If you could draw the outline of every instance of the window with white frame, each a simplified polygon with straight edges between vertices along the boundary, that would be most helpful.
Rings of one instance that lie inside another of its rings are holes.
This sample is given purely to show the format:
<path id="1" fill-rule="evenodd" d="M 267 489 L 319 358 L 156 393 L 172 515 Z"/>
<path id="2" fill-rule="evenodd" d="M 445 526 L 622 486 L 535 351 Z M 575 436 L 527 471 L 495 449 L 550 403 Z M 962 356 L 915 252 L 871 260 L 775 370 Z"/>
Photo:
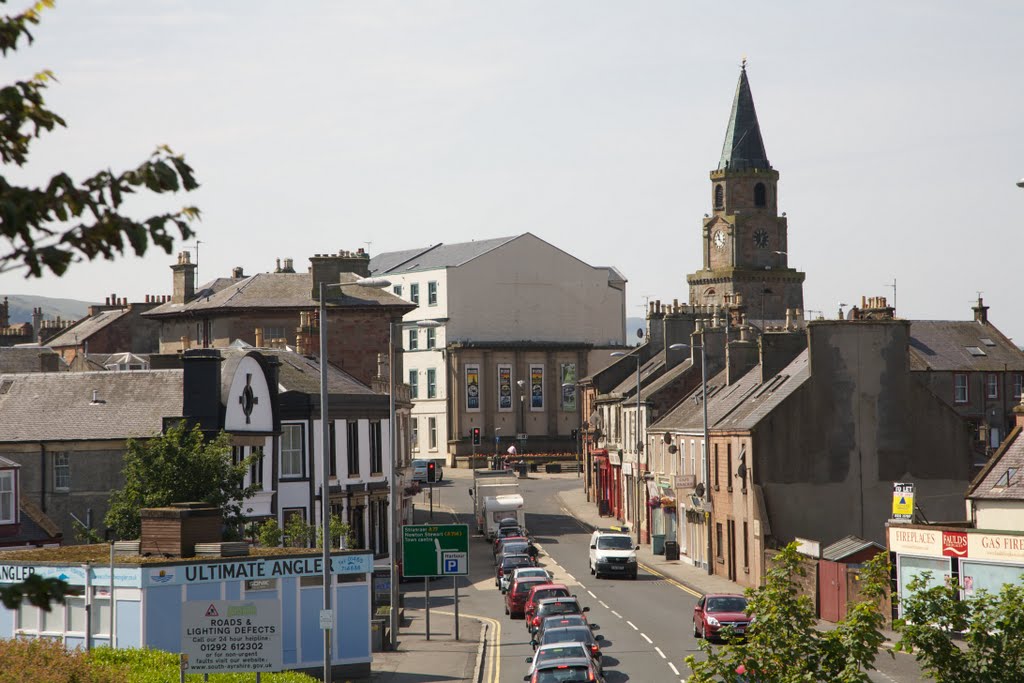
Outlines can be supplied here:
<path id="1" fill-rule="evenodd" d="M 410 387 L 410 395 L 412 399 L 416 399 L 419 397 L 418 386 L 418 370 L 414 369 L 410 369 L 408 372 L 408 383 Z"/>
<path id="2" fill-rule="evenodd" d="M 401 297 L 402 295 L 402 285 L 398 284 L 397 284 L 393 286 L 393 293 L 397 296 Z"/>
<path id="3" fill-rule="evenodd" d="M 15 523 L 15 472 L 11 470 L 0 471 L 0 522 L 9 523 Z"/>
<path id="4" fill-rule="evenodd" d="M 986 396 L 990 399 L 997 399 L 999 396 L 999 375 L 990 372 L 986 377 Z"/>
<path id="5" fill-rule="evenodd" d="M 429 281 L 428 284 L 428 306 L 436 306 L 438 301 L 438 296 L 437 281 Z"/>
<path id="6" fill-rule="evenodd" d="M 436 348 L 436 329 L 431 328 L 427 328 L 426 333 L 426 349 L 432 349 Z"/>
<path id="7" fill-rule="evenodd" d="M 968 375 L 965 373 L 954 373 L 954 402 L 959 404 L 968 402 L 969 398 L 968 381 Z"/>
<path id="8" fill-rule="evenodd" d="M 436 398 L 437 393 L 436 378 L 436 369 L 431 368 L 427 370 L 427 398 Z"/>
<path id="9" fill-rule="evenodd" d="M 66 491 L 70 490 L 70 469 L 69 454 L 66 452 L 55 452 L 53 460 L 54 484 L 54 489 L 58 491 Z"/>
<path id="10" fill-rule="evenodd" d="M 419 304 L 419 283 L 410 283 L 409 287 L 410 295 L 410 301 L 415 304 Z"/>
<path id="11" fill-rule="evenodd" d="M 428 448 L 431 450 L 437 450 L 437 422 L 435 417 L 428 417 Z"/>
<path id="12" fill-rule="evenodd" d="M 262 491 L 263 485 L 263 466 L 264 446 L 255 446 L 251 450 L 252 461 L 250 465 L 250 483 Z"/>
<path id="13" fill-rule="evenodd" d="M 412 444 L 411 447 L 412 451 L 419 451 L 419 418 L 413 417 L 411 420 L 411 440 Z"/>
<path id="14" fill-rule="evenodd" d="M 418 350 L 418 329 L 414 329 L 408 330 L 408 350 Z"/>
<path id="15" fill-rule="evenodd" d="M 283 424 L 282 429 L 282 434 L 280 438 L 280 477 L 285 478 L 303 477 L 304 472 L 303 466 L 304 458 L 304 430 L 302 424 Z"/>

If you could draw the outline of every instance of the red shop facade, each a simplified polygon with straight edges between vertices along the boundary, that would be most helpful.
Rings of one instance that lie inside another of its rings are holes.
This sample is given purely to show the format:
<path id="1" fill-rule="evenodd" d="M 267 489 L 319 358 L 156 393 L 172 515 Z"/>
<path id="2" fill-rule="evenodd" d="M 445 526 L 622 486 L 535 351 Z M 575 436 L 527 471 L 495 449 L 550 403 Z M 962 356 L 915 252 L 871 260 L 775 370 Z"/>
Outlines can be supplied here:
<path id="1" fill-rule="evenodd" d="M 595 449 L 593 453 L 595 473 L 595 481 L 596 501 L 600 516 L 611 516 L 622 520 L 622 512 L 621 481 L 622 477 L 621 458 L 617 453 L 609 453 L 607 449 Z"/>

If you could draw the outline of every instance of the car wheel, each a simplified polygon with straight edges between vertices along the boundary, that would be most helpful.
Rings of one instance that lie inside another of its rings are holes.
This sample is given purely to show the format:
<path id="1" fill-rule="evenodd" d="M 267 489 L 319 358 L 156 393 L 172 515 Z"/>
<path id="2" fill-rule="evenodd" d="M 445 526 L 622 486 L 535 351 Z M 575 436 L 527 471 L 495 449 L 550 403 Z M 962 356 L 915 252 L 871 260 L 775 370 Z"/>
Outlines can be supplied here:
<path id="1" fill-rule="evenodd" d="M 596 573 L 595 569 L 592 563 L 589 565 L 590 573 L 591 575 L 595 575 Z"/>
<path id="2" fill-rule="evenodd" d="M 694 618 L 693 625 L 693 634 L 694 638 L 699 639 L 701 638 L 701 634 L 698 630 L 697 624 L 695 619 Z"/>
<path id="3" fill-rule="evenodd" d="M 506 615 L 510 615 L 510 612 L 506 603 L 505 609 L 505 613 Z"/>

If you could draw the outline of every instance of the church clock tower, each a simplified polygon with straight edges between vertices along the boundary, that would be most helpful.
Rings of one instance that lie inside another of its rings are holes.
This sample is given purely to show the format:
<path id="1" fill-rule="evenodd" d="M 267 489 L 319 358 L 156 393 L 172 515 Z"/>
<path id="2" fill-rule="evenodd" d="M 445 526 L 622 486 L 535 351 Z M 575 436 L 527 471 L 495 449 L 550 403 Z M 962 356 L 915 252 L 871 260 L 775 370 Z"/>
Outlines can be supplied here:
<path id="1" fill-rule="evenodd" d="M 762 320 L 769 324 L 786 319 L 786 309 L 803 309 L 802 285 L 806 274 L 788 267 L 787 218 L 778 215 L 777 188 L 779 173 L 771 167 L 766 155 L 747 76 L 744 60 L 736 90 L 719 166 L 710 173 L 713 212 L 704 218 L 702 237 L 703 268 L 687 277 L 690 304 L 722 306 L 736 303 L 738 294 L 750 322 L 757 323 Z"/>

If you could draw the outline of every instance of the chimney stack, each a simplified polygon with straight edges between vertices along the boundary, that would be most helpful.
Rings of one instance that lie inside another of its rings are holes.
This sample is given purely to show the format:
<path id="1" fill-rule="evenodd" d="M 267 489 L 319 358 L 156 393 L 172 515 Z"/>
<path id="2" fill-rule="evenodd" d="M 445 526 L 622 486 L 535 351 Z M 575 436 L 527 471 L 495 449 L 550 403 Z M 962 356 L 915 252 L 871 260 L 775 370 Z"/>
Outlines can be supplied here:
<path id="1" fill-rule="evenodd" d="M 245 277 L 242 267 L 234 267 L 232 270 L 232 279 L 241 279 Z"/>
<path id="2" fill-rule="evenodd" d="M 170 266 L 173 273 L 173 302 L 180 304 L 187 303 L 195 298 L 195 277 L 197 266 L 191 262 L 189 251 L 183 251 L 178 254 L 177 264 Z"/>
<path id="3" fill-rule="evenodd" d="M 341 251 L 337 254 L 317 254 L 310 258 L 311 295 L 314 300 L 319 301 L 319 295 L 320 283 L 331 284 L 336 284 L 340 282 L 340 274 L 345 273 L 353 273 L 360 277 L 369 277 L 369 256 L 361 249 L 356 253 Z M 290 264 L 290 259 L 285 259 L 286 273 Z"/>
<path id="4" fill-rule="evenodd" d="M 989 307 L 984 305 L 982 297 L 979 294 L 976 306 L 972 307 L 974 314 L 974 320 L 979 323 L 984 324 L 988 324 L 987 313 Z"/>

